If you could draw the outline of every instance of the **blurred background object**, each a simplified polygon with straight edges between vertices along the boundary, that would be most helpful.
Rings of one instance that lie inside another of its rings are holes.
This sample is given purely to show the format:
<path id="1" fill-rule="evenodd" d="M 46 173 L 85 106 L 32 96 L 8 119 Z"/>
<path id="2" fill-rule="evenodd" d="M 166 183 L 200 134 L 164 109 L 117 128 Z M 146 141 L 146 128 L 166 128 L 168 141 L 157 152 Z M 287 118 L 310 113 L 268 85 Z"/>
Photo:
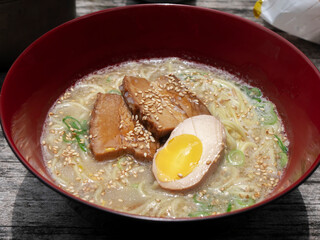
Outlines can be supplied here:
<path id="1" fill-rule="evenodd" d="M 256 17 L 262 17 L 265 21 L 274 26 L 290 34 L 312 42 L 320 44 L 320 0 L 305 0 L 301 1 L 297 0 L 260 0 L 256 2 L 253 12 Z"/>
<path id="2" fill-rule="evenodd" d="M 188 2 L 185 0 L 140 0 L 142 4 L 143 3 L 177 3 Z"/>
<path id="3" fill-rule="evenodd" d="M 75 17 L 75 0 L 0 0 L 0 69 L 2 70 L 7 69 L 24 49 L 33 41 L 46 32 L 54 27 Z"/>

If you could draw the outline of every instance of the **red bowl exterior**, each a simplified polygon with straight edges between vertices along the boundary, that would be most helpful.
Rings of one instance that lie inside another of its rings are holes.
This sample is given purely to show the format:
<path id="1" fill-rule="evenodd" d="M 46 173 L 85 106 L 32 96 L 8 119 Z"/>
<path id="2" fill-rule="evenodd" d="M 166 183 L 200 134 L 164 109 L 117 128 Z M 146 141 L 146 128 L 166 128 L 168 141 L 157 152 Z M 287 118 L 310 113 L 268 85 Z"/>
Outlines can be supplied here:
<path id="1" fill-rule="evenodd" d="M 284 121 L 290 142 L 290 152 L 289 163 L 282 180 L 269 198 L 253 206 L 230 213 L 200 219 L 218 218 L 256 208 L 282 196 L 303 182 L 319 166 L 320 140 L 320 101 L 318 97 L 320 90 L 320 73 L 310 60 L 289 42 L 271 31 L 251 21 L 229 14 L 210 9 L 181 5 L 155 4 L 145 4 L 109 9 L 84 16 L 68 22 L 45 34 L 29 46 L 19 57 L 12 66 L 7 75 L 2 88 L 0 107 L 2 127 L 9 145 L 23 164 L 37 177 L 50 187 L 66 196 L 86 204 L 106 211 L 137 218 L 166 221 L 182 221 L 195 219 L 166 219 L 135 216 L 100 207 L 73 196 L 56 185 L 44 166 L 41 154 L 40 137 L 44 121 L 50 107 L 63 91 L 82 76 L 96 69 L 124 61 L 144 58 L 176 56 L 220 67 L 242 77 L 251 84 L 260 88 L 276 105 Z"/>

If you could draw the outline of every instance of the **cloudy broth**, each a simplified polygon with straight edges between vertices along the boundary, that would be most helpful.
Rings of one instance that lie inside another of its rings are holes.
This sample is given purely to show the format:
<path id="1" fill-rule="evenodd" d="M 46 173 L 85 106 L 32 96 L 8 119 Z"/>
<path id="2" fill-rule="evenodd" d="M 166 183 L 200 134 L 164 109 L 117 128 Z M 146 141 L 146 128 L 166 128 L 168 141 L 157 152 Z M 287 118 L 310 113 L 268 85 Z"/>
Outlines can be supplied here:
<path id="1" fill-rule="evenodd" d="M 214 215 L 231 211 L 249 206 L 262 200 L 276 187 L 286 166 L 288 158 L 288 143 L 282 122 L 273 103 L 264 97 L 260 90 L 244 83 L 229 73 L 204 65 L 186 61 L 178 58 L 163 58 L 128 62 L 115 66 L 105 68 L 84 77 L 66 91 L 55 103 L 50 110 L 44 125 L 41 140 L 44 160 L 49 172 L 60 187 L 78 197 L 95 204 L 120 211 L 140 215 L 155 217 L 178 218 Z M 95 160 L 90 150 L 90 136 L 88 132 L 88 125 L 97 93 L 107 93 L 120 94 L 119 87 L 124 76 L 133 76 L 146 78 L 150 81 L 155 81 L 158 76 L 172 74 L 179 78 L 207 107 L 211 113 L 221 121 L 226 131 L 226 145 L 223 158 L 217 169 L 203 182 L 195 188 L 183 191 L 169 191 L 161 188 L 155 179 L 151 170 L 152 162 L 138 161 L 129 155 L 122 156 L 113 160 L 101 161 Z M 69 119 L 75 119 L 83 131 L 76 138 L 70 138 L 70 130 L 66 124 Z"/>

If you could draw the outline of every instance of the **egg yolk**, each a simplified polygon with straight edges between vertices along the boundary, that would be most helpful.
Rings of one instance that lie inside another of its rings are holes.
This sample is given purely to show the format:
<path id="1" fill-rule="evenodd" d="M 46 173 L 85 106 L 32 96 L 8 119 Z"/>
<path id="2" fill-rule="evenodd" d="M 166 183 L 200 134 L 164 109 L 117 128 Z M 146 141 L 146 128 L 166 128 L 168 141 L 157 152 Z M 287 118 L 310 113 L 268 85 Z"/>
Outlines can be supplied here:
<path id="1" fill-rule="evenodd" d="M 182 178 L 190 174 L 197 165 L 201 157 L 203 148 L 202 143 L 199 138 L 194 135 L 188 134 L 182 134 L 171 139 L 164 148 L 157 153 L 155 161 L 156 161 L 158 179 L 161 181 L 166 182 L 177 180 Z"/>

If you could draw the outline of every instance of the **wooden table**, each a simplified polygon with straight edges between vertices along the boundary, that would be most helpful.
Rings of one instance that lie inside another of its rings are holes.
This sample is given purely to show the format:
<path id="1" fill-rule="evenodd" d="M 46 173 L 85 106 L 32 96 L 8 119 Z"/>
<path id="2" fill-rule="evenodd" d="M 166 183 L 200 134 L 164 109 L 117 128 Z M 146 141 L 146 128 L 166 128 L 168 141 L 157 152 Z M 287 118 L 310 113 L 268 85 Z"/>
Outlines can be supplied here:
<path id="1" fill-rule="evenodd" d="M 310 178 L 298 188 L 280 199 L 268 205 L 234 218 L 227 219 L 222 221 L 204 221 L 188 224 L 165 224 L 107 219 L 97 215 L 89 209 L 83 209 L 79 210 L 78 206 L 68 201 L 44 185 L 24 168 L 12 152 L 5 140 L 1 131 L 0 136 L 0 239 L 123 239 L 129 237 L 168 238 L 190 236 L 213 239 L 316 239 L 320 239 L 320 169 L 316 170 Z M 320 46 L 289 35 L 274 28 L 260 19 L 255 19 L 252 13 L 252 8 L 256 0 L 191 0 L 184 3 L 212 8 L 238 15 L 256 22 L 269 28 L 286 38 L 307 55 L 320 70 Z M 77 16 L 112 7 L 142 3 L 132 0 L 76 0 Z M 4 79 L 6 72 L 0 72 L 0 81 Z"/>

